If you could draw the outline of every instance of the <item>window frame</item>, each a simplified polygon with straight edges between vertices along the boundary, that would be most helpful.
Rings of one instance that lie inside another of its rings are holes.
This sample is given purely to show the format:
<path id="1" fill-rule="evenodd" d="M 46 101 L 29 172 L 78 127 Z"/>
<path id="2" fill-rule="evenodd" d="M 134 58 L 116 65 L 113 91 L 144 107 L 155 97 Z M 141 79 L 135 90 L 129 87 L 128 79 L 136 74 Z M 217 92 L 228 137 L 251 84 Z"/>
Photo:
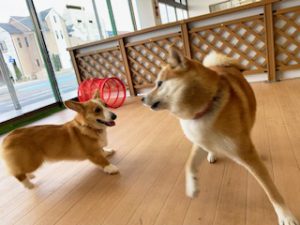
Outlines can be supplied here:
<path id="1" fill-rule="evenodd" d="M 29 43 L 27 37 L 24 37 L 24 39 L 26 47 L 29 47 Z"/>
<path id="2" fill-rule="evenodd" d="M 159 3 L 164 3 L 164 4 L 172 6 L 178 8 L 184 9 L 188 11 L 188 1 L 186 0 L 186 4 L 184 5 L 182 2 L 182 0 L 180 0 L 180 3 L 179 3 L 174 0 L 158 0 Z"/>

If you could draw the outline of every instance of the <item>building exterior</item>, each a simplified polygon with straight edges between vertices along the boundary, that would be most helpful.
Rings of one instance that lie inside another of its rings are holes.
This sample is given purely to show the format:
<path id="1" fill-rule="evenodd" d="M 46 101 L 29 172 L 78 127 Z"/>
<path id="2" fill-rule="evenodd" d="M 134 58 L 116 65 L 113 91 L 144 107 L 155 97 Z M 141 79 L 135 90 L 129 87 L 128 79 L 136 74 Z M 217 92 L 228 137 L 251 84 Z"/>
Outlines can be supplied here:
<path id="1" fill-rule="evenodd" d="M 20 34 L 21 32 L 10 24 L 6 24 L 0 23 L 0 49 L 10 72 L 10 75 L 15 82 L 19 77 L 23 76 L 22 75 L 21 70 L 21 65 L 16 52 L 12 38 L 12 35 Z M 4 78 L 0 76 L 0 84 L 2 84 L 4 80 Z"/>
<path id="2" fill-rule="evenodd" d="M 36 38 L 33 24 L 30 17 L 24 17 L 12 16 L 8 23 L 0 23 L 0 47 L 10 71 L 13 80 L 29 80 L 46 78 L 47 74 L 44 65 L 42 56 L 40 52 L 38 42 Z M 53 65 L 55 71 L 59 71 L 63 69 L 67 69 L 71 67 L 71 62 L 69 54 L 66 50 L 70 45 L 69 32 L 73 30 L 67 27 L 63 18 L 53 9 L 48 9 L 40 12 L 39 14 L 39 18 L 45 40 Z"/>
<path id="3" fill-rule="evenodd" d="M 91 40 L 95 40 L 99 39 L 99 33 L 96 21 L 94 16 L 93 13 L 89 13 L 83 6 L 71 5 L 66 5 L 65 11 L 63 16 L 65 19 L 65 23 L 68 29 L 69 38 L 70 42 L 70 46 L 75 46 L 81 44 L 82 44 Z"/>

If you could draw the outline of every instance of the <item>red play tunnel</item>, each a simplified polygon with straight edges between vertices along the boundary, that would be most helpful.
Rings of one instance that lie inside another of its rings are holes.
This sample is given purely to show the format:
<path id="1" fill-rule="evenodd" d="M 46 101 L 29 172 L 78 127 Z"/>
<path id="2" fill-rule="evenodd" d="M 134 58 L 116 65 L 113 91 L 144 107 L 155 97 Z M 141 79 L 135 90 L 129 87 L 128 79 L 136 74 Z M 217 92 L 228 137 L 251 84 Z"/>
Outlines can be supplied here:
<path id="1" fill-rule="evenodd" d="M 90 100 L 97 89 L 99 91 L 102 101 L 107 104 L 108 107 L 115 108 L 122 106 L 126 98 L 126 90 L 125 86 L 121 80 L 117 78 L 113 77 L 114 78 L 106 78 L 102 79 L 98 78 L 89 79 L 84 81 L 79 85 L 78 92 L 78 98 L 80 102 L 82 102 Z"/>

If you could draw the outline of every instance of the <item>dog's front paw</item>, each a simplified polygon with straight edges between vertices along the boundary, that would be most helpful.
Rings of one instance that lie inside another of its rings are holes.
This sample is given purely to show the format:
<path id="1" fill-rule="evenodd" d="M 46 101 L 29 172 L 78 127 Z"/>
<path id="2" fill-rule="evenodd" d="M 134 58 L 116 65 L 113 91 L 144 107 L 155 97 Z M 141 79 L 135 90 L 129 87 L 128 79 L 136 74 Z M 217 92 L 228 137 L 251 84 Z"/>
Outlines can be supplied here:
<path id="1" fill-rule="evenodd" d="M 207 156 L 207 158 L 208 162 L 212 164 L 213 163 L 215 163 L 217 159 L 215 154 L 210 152 L 209 152 Z"/>
<path id="2" fill-rule="evenodd" d="M 105 148 L 104 147 L 103 152 L 104 157 L 107 157 L 112 155 L 115 154 L 115 150 L 110 148 Z"/>
<path id="3" fill-rule="evenodd" d="M 22 181 L 22 185 L 23 184 L 25 188 L 30 189 L 36 188 L 35 187 L 35 186 L 31 181 L 26 178 L 26 179 Z"/>
<path id="4" fill-rule="evenodd" d="M 279 221 L 279 225 L 300 225 L 298 221 L 292 214 L 292 213 L 288 211 L 289 212 L 284 213 L 283 212 L 281 216 L 280 214 L 278 219 Z"/>
<path id="5" fill-rule="evenodd" d="M 186 177 L 186 195 L 191 198 L 194 198 L 198 196 L 199 192 L 197 180 L 196 176 L 193 176 L 191 175 Z"/>
<path id="6" fill-rule="evenodd" d="M 119 173 L 119 171 L 118 167 L 114 166 L 116 165 L 110 164 L 109 165 L 104 167 L 104 169 L 103 169 L 105 173 L 111 174 L 115 174 Z"/>

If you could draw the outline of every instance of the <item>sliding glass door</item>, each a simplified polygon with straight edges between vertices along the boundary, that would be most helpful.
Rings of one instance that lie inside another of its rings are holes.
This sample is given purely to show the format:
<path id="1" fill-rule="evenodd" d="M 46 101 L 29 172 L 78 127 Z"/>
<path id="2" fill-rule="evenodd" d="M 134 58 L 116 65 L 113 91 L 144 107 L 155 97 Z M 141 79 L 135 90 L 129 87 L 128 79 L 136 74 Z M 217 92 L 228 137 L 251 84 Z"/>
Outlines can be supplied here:
<path id="1" fill-rule="evenodd" d="M 94 11 L 92 1 L 80 1 L 58 0 L 49 1 L 39 0 L 34 0 L 33 2 L 37 13 L 42 32 L 48 51 L 59 89 L 62 99 L 66 100 L 77 96 L 77 88 L 78 86 L 77 81 L 70 57 L 67 48 L 100 39 L 100 36 L 96 19 L 94 15 Z"/>
<path id="2" fill-rule="evenodd" d="M 35 29 L 26 4 L 25 0 L 11 0 L 4 3 L 6 4 L 1 3 L 0 12 L 0 123 L 26 113 L 56 102 L 48 77 L 48 74 L 45 68 L 45 64 L 42 56 L 37 38 L 35 33 Z"/>

